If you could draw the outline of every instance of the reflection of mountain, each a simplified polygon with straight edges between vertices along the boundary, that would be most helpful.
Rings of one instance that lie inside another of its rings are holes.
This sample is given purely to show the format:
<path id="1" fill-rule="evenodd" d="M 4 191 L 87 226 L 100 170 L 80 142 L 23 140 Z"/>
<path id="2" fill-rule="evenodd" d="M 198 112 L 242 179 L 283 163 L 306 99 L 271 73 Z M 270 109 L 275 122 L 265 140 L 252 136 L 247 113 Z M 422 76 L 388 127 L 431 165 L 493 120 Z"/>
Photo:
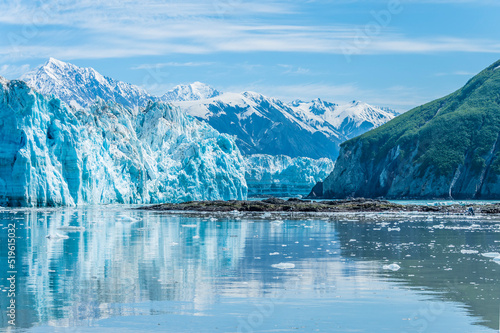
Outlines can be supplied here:
<path id="1" fill-rule="evenodd" d="M 500 251 L 500 246 L 497 242 L 499 229 L 496 225 L 488 223 L 478 225 L 476 221 L 451 222 L 447 223 L 441 220 L 430 220 L 423 222 L 353 224 L 335 223 L 344 257 L 355 258 L 361 260 L 398 262 L 403 269 L 390 275 L 418 290 L 424 288 L 431 293 L 437 292 L 443 299 L 463 303 L 472 314 L 484 320 L 480 323 L 498 330 L 499 316 L 498 308 L 500 292 L 500 278 L 497 272 L 500 271 L 500 266 L 488 258 L 481 256 L 482 252 Z M 476 250 L 480 252 L 473 254 L 462 253 L 462 250 Z M 395 228 L 402 229 L 390 231 Z"/>

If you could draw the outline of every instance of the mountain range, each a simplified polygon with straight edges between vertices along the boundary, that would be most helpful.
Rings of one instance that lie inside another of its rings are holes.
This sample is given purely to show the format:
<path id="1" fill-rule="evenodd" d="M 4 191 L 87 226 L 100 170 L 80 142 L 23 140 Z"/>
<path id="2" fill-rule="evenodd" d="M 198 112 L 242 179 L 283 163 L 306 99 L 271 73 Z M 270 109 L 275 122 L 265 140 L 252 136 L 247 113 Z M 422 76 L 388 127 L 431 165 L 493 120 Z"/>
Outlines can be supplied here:
<path id="1" fill-rule="evenodd" d="M 236 136 L 237 145 L 244 154 L 286 155 L 292 157 L 326 158 L 337 159 L 340 143 L 379 126 L 395 117 L 397 113 L 389 109 L 374 107 L 362 102 L 354 102 L 342 105 L 326 102 L 319 99 L 309 102 L 295 101 L 289 104 L 254 92 L 232 93 L 224 93 L 200 82 L 175 87 L 161 96 L 154 96 L 139 87 L 104 76 L 91 68 L 83 68 L 51 58 L 45 64 L 21 77 L 29 86 L 45 95 L 53 95 L 75 108 L 88 107 L 98 98 L 133 108 L 145 107 L 149 101 L 160 101 L 174 104 L 200 120 L 205 121 L 220 132 Z"/>

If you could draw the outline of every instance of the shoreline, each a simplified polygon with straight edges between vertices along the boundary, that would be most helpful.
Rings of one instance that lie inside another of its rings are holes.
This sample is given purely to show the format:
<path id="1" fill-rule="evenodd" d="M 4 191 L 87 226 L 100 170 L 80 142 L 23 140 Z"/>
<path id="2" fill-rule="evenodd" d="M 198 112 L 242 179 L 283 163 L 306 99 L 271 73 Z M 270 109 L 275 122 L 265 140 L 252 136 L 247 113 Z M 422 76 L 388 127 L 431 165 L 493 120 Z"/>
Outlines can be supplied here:
<path id="1" fill-rule="evenodd" d="M 208 214 L 217 215 L 252 215 L 259 216 L 268 213 L 291 215 L 323 215 L 327 216 L 342 215 L 359 215 L 376 213 L 387 215 L 409 215 L 422 214 L 455 217 L 472 217 L 491 216 L 500 217 L 500 203 L 488 204 L 458 204 L 431 206 L 411 204 L 407 205 L 394 203 L 384 200 L 359 198 L 335 201 L 316 201 L 296 199 L 285 200 L 276 198 L 271 198 L 258 201 L 196 201 L 174 204 L 168 203 L 141 207 L 137 209 L 165 213 L 203 216 Z"/>

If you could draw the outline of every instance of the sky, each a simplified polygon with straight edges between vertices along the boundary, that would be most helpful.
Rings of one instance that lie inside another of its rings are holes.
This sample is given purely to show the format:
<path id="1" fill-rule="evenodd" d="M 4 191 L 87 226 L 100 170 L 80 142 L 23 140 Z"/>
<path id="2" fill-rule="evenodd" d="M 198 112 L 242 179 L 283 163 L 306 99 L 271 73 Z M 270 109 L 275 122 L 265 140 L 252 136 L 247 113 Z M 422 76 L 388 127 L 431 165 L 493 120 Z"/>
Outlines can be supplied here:
<path id="1" fill-rule="evenodd" d="M 176 85 L 200 81 L 226 92 L 254 91 L 289 102 L 296 99 L 309 100 L 320 98 L 331 102 L 342 103 L 358 100 L 402 112 L 450 93 L 464 85 L 471 77 L 500 58 L 500 1 L 496 0 L 288 0 L 247 0 L 181 1 L 75 0 L 71 2 L 59 0 L 0 0 L 0 75 L 12 80 L 44 63 L 51 57 L 85 67 L 93 67 L 103 75 L 141 86 L 153 94 L 162 94 Z"/>

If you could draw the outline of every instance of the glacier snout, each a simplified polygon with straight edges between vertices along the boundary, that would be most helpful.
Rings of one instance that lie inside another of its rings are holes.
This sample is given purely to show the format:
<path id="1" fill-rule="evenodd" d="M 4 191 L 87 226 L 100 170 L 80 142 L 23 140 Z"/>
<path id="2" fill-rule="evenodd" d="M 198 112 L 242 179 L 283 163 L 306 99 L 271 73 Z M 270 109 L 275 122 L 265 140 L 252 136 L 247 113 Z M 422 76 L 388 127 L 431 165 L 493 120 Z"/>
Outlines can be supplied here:
<path id="1" fill-rule="evenodd" d="M 19 206 L 51 206 L 84 204 L 177 202 L 193 200 L 246 199 L 247 191 L 243 159 L 232 137 L 222 134 L 178 109 L 162 103 L 149 103 L 146 108 L 130 109 L 111 102 L 98 101 L 87 109 L 79 110 L 69 108 L 57 99 L 50 99 L 30 89 L 21 81 L 8 81 L 1 79 L 0 87 L 0 205 Z"/>

